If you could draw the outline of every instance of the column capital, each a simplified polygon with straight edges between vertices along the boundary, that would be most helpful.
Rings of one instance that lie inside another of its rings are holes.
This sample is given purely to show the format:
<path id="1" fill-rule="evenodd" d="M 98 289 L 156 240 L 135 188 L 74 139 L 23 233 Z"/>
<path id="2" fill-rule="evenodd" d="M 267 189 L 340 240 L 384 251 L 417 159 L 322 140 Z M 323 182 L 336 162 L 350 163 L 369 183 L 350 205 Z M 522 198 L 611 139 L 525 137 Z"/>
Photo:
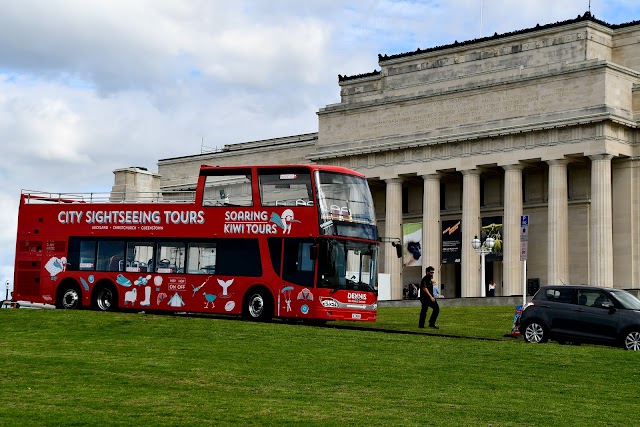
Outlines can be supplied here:
<path id="1" fill-rule="evenodd" d="M 479 169 L 466 169 L 459 171 L 463 174 L 461 175 L 479 175 L 483 172 Z"/>
<path id="2" fill-rule="evenodd" d="M 591 161 L 606 161 L 611 160 L 614 156 L 610 154 L 602 153 L 604 154 L 590 155 L 588 156 Z"/>
<path id="3" fill-rule="evenodd" d="M 421 175 L 424 180 L 441 180 L 439 179 L 443 176 L 442 175 L 441 173 L 430 173 L 432 174 L 427 174 Z"/>
<path id="4" fill-rule="evenodd" d="M 516 164 L 501 165 L 501 166 L 505 171 L 514 170 L 523 170 L 525 165 L 518 163 Z"/>
<path id="5" fill-rule="evenodd" d="M 384 179 L 384 182 L 387 184 L 402 184 L 404 180 L 403 179 L 399 177 L 394 177 L 396 178 L 388 178 Z"/>
<path id="6" fill-rule="evenodd" d="M 566 159 L 562 158 L 564 159 L 556 159 L 546 160 L 545 162 L 550 166 L 559 166 L 568 165 L 570 162 L 570 160 Z"/>

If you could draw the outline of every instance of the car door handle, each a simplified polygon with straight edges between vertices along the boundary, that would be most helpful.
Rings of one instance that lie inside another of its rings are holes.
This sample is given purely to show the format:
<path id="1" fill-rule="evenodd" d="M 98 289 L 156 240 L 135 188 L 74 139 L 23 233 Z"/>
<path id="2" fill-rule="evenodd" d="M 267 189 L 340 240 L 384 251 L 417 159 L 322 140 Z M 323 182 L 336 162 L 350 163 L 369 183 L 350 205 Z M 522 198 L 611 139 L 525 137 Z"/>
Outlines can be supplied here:
<path id="1" fill-rule="evenodd" d="M 574 308 L 574 311 L 579 312 L 584 312 L 584 309 L 580 308 L 576 308 L 575 310 Z"/>
<path id="2" fill-rule="evenodd" d="M 540 306 L 546 308 L 550 308 L 550 306 L 546 304 L 540 304 Z"/>

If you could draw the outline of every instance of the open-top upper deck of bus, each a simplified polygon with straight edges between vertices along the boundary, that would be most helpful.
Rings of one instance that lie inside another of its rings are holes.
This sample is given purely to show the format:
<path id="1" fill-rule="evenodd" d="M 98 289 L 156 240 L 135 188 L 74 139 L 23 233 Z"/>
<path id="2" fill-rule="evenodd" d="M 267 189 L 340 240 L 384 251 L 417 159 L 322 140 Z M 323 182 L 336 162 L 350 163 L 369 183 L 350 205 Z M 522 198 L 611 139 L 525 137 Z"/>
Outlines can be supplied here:
<path id="1" fill-rule="evenodd" d="M 263 170 L 267 170 L 269 169 L 276 170 L 280 169 L 303 168 L 312 171 L 322 170 L 323 171 L 358 176 L 365 179 L 365 175 L 361 173 L 344 167 L 324 165 L 308 164 L 289 164 L 269 165 L 247 166 L 216 166 L 206 165 L 202 164 L 200 170 L 200 175 L 207 175 L 209 171 L 216 171 L 243 170 L 255 168 Z"/>
<path id="2" fill-rule="evenodd" d="M 352 237 L 376 241 L 378 237 L 372 198 L 367 182 L 363 174 L 342 167 L 317 165 L 223 166 L 201 165 L 197 183 L 156 192 L 96 193 L 51 193 L 28 191 L 22 191 L 21 205 L 40 205 L 37 211 L 23 209 L 21 218 L 29 223 L 27 212 L 31 213 L 31 223 L 41 216 L 50 217 L 58 226 L 74 225 L 75 232 L 80 233 L 89 231 L 103 235 L 117 230 L 150 231 L 168 236 L 174 233 L 200 234 L 206 222 L 207 233 L 231 233 L 246 234 L 258 224 L 266 231 L 280 231 L 295 235 L 319 235 Z"/>
<path id="3" fill-rule="evenodd" d="M 256 206 L 252 200 L 247 200 L 247 196 L 253 196 L 249 190 L 254 170 L 261 177 L 262 185 L 267 186 L 270 182 L 281 190 L 287 185 L 291 186 L 301 173 L 311 175 L 317 171 L 347 175 L 365 179 L 363 174 L 343 167 L 320 165 L 288 165 L 248 166 L 221 166 L 201 165 L 198 182 L 190 186 L 184 185 L 179 188 L 170 188 L 160 191 L 94 192 L 82 193 L 78 192 L 70 193 L 21 190 L 21 204 L 63 204 L 86 203 L 92 204 L 111 203 L 201 203 L 206 206 L 223 205 Z M 262 200 L 264 206 L 313 206 L 312 191 L 309 187 L 305 198 L 298 198 L 291 200 Z M 234 195 L 239 198 L 238 191 L 244 192 L 243 200 L 233 204 L 229 198 Z M 267 179 L 268 176 L 277 176 L 277 179 Z M 265 194 L 264 190 L 260 188 L 260 194 Z M 215 192 L 219 197 L 212 196 Z"/>

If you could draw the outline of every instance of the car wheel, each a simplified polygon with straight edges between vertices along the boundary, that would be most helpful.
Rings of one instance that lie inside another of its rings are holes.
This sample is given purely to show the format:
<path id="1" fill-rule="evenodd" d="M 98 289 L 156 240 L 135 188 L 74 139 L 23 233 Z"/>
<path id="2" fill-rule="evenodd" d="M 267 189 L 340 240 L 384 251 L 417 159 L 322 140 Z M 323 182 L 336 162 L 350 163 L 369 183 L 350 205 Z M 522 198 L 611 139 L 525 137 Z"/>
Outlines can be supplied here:
<path id="1" fill-rule="evenodd" d="M 245 300 L 245 317 L 250 320 L 267 322 L 267 321 L 271 320 L 273 312 L 270 295 L 263 289 L 258 289 L 250 292 Z"/>
<path id="2" fill-rule="evenodd" d="M 61 309 L 76 309 L 80 307 L 81 299 L 80 293 L 76 286 L 70 285 L 60 289 L 58 293 L 58 297 L 56 303 L 56 308 Z"/>
<path id="3" fill-rule="evenodd" d="M 640 351 L 640 331 L 635 330 L 629 332 L 625 335 L 624 342 L 624 348 L 627 350 Z"/>
<path id="4" fill-rule="evenodd" d="M 546 327 L 542 324 L 535 321 L 528 323 L 525 327 L 525 331 L 524 336 L 525 341 L 531 343 L 543 343 L 548 341 L 548 331 Z"/>

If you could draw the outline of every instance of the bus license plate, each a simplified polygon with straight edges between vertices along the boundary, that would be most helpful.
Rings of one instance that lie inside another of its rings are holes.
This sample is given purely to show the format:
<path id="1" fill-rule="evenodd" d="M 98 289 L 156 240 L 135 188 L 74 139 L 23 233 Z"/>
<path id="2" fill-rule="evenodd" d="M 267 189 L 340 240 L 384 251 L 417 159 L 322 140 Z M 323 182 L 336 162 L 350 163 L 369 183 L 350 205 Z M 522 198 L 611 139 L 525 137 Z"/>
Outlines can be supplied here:
<path id="1" fill-rule="evenodd" d="M 361 319 L 361 314 L 357 313 L 353 313 L 352 315 L 352 319 Z"/>

